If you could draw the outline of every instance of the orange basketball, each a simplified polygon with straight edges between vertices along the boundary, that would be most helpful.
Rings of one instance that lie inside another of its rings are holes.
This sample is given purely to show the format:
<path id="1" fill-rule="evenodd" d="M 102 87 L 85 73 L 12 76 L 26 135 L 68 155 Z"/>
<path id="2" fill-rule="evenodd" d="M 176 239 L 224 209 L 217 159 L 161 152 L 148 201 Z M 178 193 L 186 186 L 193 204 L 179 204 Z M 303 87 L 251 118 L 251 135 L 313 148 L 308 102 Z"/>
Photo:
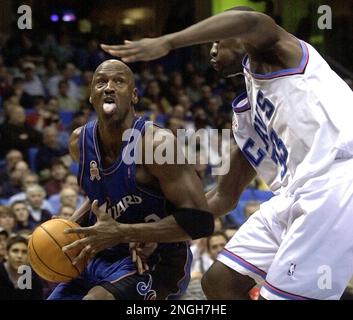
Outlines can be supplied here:
<path id="1" fill-rule="evenodd" d="M 52 219 L 38 226 L 34 231 L 28 245 L 29 259 L 32 267 L 37 274 L 44 279 L 53 282 L 66 282 L 78 276 L 83 270 L 85 266 L 84 263 L 75 266 L 71 263 L 80 251 L 80 248 L 66 252 L 61 251 L 63 247 L 83 237 L 77 234 L 64 234 L 64 230 L 70 228 L 79 227 L 78 223 L 62 219 Z"/>

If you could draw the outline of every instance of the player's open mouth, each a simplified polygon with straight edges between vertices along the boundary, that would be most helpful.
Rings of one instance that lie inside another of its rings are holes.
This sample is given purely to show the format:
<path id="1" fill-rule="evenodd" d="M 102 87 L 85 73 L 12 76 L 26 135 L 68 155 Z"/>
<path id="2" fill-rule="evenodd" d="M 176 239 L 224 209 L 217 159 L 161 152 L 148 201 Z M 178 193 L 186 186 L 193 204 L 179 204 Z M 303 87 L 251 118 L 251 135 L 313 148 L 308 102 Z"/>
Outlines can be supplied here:
<path id="1" fill-rule="evenodd" d="M 114 113 L 114 112 L 117 108 L 117 105 L 114 98 L 110 97 L 106 97 L 105 99 L 104 97 L 103 109 L 104 113 L 108 115 Z"/>

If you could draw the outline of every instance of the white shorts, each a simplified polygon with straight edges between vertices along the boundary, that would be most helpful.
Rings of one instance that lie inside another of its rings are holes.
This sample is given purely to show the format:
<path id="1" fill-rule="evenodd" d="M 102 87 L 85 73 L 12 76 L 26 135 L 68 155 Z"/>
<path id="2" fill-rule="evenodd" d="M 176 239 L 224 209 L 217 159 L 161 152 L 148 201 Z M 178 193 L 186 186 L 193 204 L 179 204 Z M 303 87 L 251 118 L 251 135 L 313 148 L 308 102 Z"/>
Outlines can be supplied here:
<path id="1" fill-rule="evenodd" d="M 317 178 L 312 179 L 290 196 L 279 195 L 262 204 L 259 210 L 251 216 L 248 220 L 237 232 L 218 256 L 218 260 L 241 274 L 250 276 L 258 282 L 262 282 L 261 295 L 266 299 L 336 299 L 340 298 L 353 273 L 353 161 L 347 161 L 343 163 L 333 165 L 329 172 Z"/>

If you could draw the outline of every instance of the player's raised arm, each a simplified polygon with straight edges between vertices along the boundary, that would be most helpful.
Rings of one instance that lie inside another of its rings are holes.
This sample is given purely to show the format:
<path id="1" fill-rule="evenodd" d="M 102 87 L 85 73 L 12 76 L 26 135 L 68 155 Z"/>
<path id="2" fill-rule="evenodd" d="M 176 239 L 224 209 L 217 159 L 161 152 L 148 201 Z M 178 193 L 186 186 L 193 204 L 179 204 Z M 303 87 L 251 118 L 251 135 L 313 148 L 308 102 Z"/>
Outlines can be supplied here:
<path id="1" fill-rule="evenodd" d="M 238 38 L 242 42 L 249 54 L 256 54 L 266 50 L 272 47 L 280 40 L 294 41 L 292 36 L 276 24 L 272 18 L 262 13 L 250 11 L 229 10 L 204 20 L 176 33 L 169 34 L 156 38 L 147 38 L 136 41 L 125 41 L 125 45 L 102 45 L 102 49 L 115 56 L 120 57 L 126 62 L 143 61 L 157 59 L 167 54 L 170 50 L 193 45 L 233 38 Z"/>
<path id="2" fill-rule="evenodd" d="M 206 194 L 207 201 L 211 212 L 213 213 L 215 217 L 220 217 L 235 208 L 241 194 L 245 188 L 252 180 L 256 176 L 256 172 L 244 156 L 239 148 L 235 146 L 231 146 L 231 150 L 229 159 L 230 163 L 229 168 L 229 172 L 225 175 L 220 176 L 218 182 L 217 186 Z"/>

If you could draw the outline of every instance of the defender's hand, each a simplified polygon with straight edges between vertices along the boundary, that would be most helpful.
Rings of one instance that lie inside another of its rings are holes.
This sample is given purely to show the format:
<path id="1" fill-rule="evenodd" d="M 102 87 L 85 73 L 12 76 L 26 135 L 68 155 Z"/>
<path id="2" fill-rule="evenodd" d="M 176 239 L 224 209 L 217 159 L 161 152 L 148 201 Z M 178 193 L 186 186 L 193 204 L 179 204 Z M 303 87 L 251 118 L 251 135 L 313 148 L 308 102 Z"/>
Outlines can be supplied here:
<path id="1" fill-rule="evenodd" d="M 85 238 L 76 241 L 62 248 L 64 252 L 76 248 L 83 248 L 79 254 L 73 261 L 74 265 L 82 261 L 93 258 L 98 252 L 111 247 L 119 243 L 123 238 L 123 230 L 118 226 L 122 224 L 118 224 L 110 215 L 98 209 L 98 201 L 94 200 L 91 207 L 92 212 L 96 215 L 97 221 L 95 225 L 88 227 L 82 227 L 67 229 L 63 232 L 67 234 L 74 233 L 84 235 Z"/>
<path id="2" fill-rule="evenodd" d="M 103 50 L 114 56 L 122 58 L 123 62 L 129 63 L 137 61 L 145 61 L 154 60 L 164 56 L 168 54 L 171 49 L 171 45 L 169 41 L 166 37 L 160 37 L 158 38 L 147 38 L 136 41 L 131 41 L 125 40 L 123 45 L 108 45 L 102 44 L 101 47 Z"/>

